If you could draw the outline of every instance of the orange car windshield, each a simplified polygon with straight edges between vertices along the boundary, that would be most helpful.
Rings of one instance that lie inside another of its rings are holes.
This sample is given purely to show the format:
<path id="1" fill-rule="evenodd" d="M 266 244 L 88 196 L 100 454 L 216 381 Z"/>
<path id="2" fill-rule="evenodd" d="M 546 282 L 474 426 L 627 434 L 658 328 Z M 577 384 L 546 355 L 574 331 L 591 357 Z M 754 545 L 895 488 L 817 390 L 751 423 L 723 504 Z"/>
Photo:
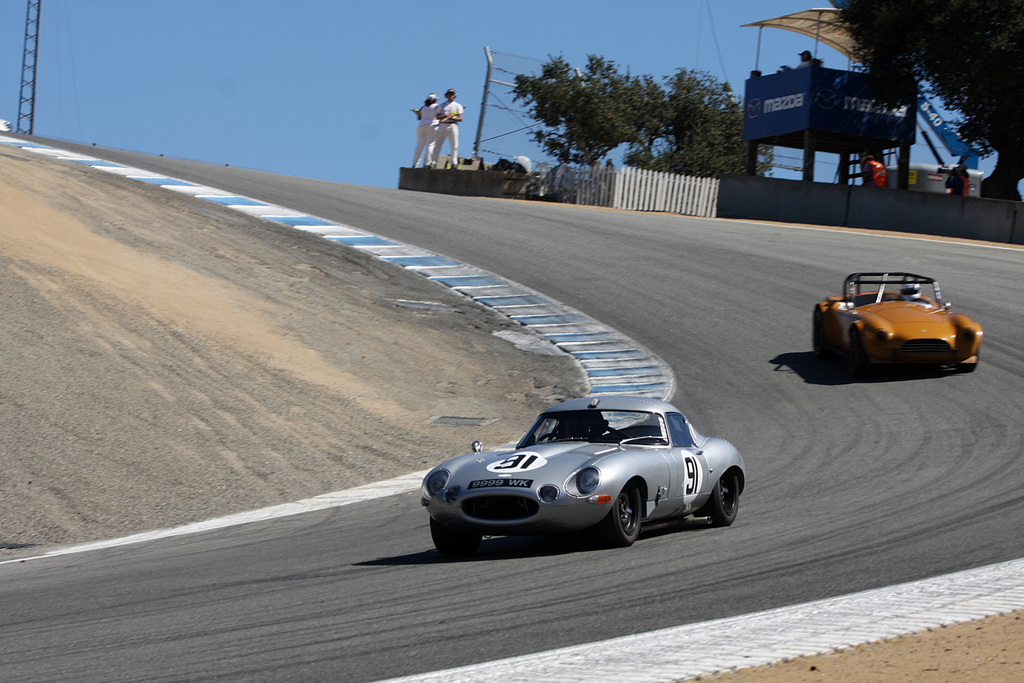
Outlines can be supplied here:
<path id="1" fill-rule="evenodd" d="M 847 298 L 854 308 L 872 304 L 903 301 L 937 308 L 941 306 L 937 286 L 933 281 L 922 280 L 918 281 L 907 281 L 895 280 L 890 282 L 884 279 L 872 279 L 865 281 L 853 281 L 849 283 Z"/>

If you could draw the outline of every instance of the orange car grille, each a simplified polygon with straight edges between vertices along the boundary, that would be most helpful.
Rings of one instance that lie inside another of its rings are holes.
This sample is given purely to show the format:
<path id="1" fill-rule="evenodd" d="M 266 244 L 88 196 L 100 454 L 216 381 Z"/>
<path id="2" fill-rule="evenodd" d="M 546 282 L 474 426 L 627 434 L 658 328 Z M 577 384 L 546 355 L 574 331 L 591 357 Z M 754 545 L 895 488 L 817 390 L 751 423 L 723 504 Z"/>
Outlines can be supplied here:
<path id="1" fill-rule="evenodd" d="M 950 346 L 945 340 L 937 339 L 915 339 L 908 341 L 902 345 L 900 352 L 910 354 L 949 354 L 952 350 Z"/>
<path id="2" fill-rule="evenodd" d="M 514 520 L 529 517 L 537 513 L 540 505 L 534 500 L 520 496 L 476 496 L 463 501 L 462 506 L 463 512 L 467 515 L 478 519 L 495 520 Z"/>

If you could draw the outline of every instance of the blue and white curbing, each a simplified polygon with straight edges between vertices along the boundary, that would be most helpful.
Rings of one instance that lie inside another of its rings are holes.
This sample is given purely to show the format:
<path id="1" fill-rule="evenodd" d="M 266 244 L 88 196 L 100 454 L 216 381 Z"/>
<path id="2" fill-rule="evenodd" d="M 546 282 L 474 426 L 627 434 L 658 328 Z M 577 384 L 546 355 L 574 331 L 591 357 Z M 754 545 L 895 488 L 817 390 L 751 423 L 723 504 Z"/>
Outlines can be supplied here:
<path id="1" fill-rule="evenodd" d="M 632 339 L 570 307 L 566 306 L 520 284 L 440 255 L 347 225 L 227 192 L 94 157 L 1 135 L 0 142 L 63 160 L 79 163 L 101 170 L 223 205 L 246 214 L 273 221 L 344 244 L 420 274 L 495 310 L 540 336 L 556 348 L 572 356 L 587 375 L 590 395 L 627 394 L 667 399 L 675 392 L 675 377 L 667 364 Z"/>

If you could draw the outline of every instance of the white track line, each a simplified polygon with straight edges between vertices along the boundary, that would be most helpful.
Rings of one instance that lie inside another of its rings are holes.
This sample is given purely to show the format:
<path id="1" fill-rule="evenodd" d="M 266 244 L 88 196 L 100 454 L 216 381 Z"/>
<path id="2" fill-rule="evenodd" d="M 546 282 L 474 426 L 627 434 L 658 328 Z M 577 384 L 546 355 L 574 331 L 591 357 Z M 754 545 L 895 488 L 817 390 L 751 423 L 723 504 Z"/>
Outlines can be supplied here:
<path id="1" fill-rule="evenodd" d="M 666 683 L 782 661 L 796 657 L 819 654 L 1024 608 L 1024 559 L 825 600 L 724 619 L 709 621 L 523 656 L 389 680 L 388 683 L 411 682 L 480 683 L 529 680 L 533 683 Z"/>
<path id="2" fill-rule="evenodd" d="M 419 488 L 423 478 L 429 470 L 424 470 L 388 480 L 369 484 L 355 488 L 321 495 L 312 498 L 171 528 L 141 533 L 125 537 L 53 549 L 41 555 L 18 559 L 0 561 L 0 565 L 15 562 L 22 562 L 127 545 L 213 530 L 353 504 L 397 494 L 410 492 Z"/>

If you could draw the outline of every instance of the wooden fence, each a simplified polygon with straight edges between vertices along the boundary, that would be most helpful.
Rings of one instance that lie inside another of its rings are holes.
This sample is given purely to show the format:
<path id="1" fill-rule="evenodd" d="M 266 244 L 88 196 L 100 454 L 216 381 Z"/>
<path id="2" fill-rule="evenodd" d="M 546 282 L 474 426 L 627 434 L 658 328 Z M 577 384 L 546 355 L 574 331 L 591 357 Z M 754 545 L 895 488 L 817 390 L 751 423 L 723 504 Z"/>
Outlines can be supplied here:
<path id="1" fill-rule="evenodd" d="M 704 217 L 715 217 L 719 182 L 717 178 L 699 178 L 625 167 L 617 169 L 609 167 L 578 167 L 560 166 L 545 174 L 541 181 L 540 194 L 557 196 L 560 202 L 641 211 L 667 212 Z"/>

